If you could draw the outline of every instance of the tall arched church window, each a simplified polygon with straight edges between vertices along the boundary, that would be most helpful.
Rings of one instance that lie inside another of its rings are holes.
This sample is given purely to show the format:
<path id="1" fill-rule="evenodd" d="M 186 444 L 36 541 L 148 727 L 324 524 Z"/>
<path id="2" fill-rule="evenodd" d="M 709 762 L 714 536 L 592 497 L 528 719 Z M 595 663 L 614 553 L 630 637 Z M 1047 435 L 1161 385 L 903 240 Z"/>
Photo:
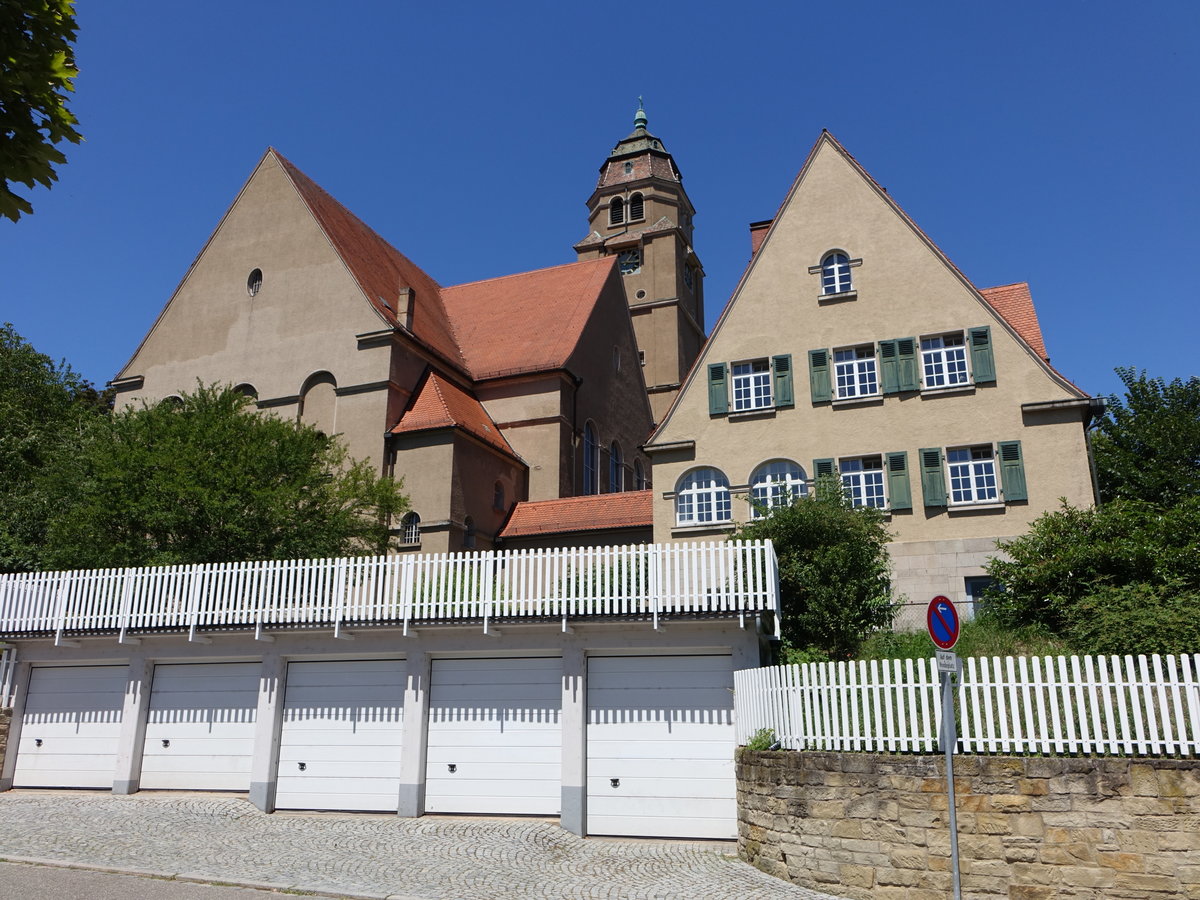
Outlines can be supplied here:
<path id="1" fill-rule="evenodd" d="M 599 494 L 599 446 L 595 430 L 590 422 L 585 425 L 584 431 L 583 464 L 583 477 L 582 494 Z"/>
<path id="2" fill-rule="evenodd" d="M 644 199 L 642 193 L 635 193 L 630 196 L 628 207 L 628 219 L 632 222 L 644 219 Z"/>
<path id="3" fill-rule="evenodd" d="M 635 459 L 634 464 L 634 478 L 635 490 L 643 490 L 647 488 L 645 473 L 644 467 L 640 459 Z"/>
<path id="4" fill-rule="evenodd" d="M 620 444 L 614 441 L 610 446 L 609 471 L 609 492 L 621 492 L 625 489 L 624 484 L 624 475 L 623 456 Z"/>

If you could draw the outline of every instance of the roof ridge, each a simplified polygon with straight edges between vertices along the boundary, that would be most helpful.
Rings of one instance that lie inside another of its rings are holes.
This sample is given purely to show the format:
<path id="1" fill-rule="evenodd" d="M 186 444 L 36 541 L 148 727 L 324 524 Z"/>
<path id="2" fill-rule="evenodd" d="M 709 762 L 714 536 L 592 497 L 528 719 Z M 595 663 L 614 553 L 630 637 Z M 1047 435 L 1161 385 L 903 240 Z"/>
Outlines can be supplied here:
<path id="1" fill-rule="evenodd" d="M 594 259 L 574 261 L 505 275 L 495 276 L 457 284 L 445 286 L 445 290 L 474 286 L 496 281 L 506 280 L 512 278 L 543 273 L 575 266 L 584 266 L 611 261 L 609 257 L 599 257 Z"/>

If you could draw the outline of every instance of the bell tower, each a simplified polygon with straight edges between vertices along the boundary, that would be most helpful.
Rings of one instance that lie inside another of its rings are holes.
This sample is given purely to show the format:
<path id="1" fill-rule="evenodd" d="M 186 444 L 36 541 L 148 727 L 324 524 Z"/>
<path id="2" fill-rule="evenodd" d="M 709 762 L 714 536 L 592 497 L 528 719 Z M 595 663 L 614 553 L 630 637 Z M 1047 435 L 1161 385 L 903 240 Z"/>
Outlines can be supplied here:
<path id="1" fill-rule="evenodd" d="M 656 422 L 661 421 L 704 342 L 703 269 L 692 247 L 694 209 L 684 189 L 679 169 L 659 138 L 647 131 L 647 117 L 640 98 L 632 133 L 617 143 L 600 168 L 597 186 L 588 201 L 589 235 L 574 246 L 580 260 L 616 254 L 633 320 L 651 406 Z"/>

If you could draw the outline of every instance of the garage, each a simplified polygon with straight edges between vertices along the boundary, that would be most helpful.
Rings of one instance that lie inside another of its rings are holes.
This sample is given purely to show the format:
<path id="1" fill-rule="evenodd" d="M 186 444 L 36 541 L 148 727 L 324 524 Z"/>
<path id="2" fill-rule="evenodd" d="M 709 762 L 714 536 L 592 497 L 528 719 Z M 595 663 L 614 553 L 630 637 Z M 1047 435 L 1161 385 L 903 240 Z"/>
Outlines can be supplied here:
<path id="1" fill-rule="evenodd" d="M 128 667 L 120 666 L 36 666 L 31 668 L 14 773 L 14 785 L 18 787 L 37 787 L 112 788 Z"/>
<path id="2" fill-rule="evenodd" d="M 155 665 L 146 731 L 140 786 L 144 789 L 211 790 L 249 791 L 260 669 L 260 663 L 210 663 L 202 664 L 165 664 Z"/>
<path id="3" fill-rule="evenodd" d="M 433 659 L 430 687 L 426 795 L 426 812 L 441 813 L 558 815 L 561 804 L 561 697 L 562 661 L 557 657 L 536 658 Z"/>
<path id="4" fill-rule="evenodd" d="M 724 839 L 736 838 L 736 793 L 734 768 L 733 685 L 732 657 L 728 655 L 592 657 L 588 660 L 587 791 L 587 830 L 589 834 Z"/>
<path id="5" fill-rule="evenodd" d="M 405 665 L 402 660 L 355 660 L 288 663 L 275 803 L 277 808 L 318 810 L 397 811 L 400 780 Z"/>

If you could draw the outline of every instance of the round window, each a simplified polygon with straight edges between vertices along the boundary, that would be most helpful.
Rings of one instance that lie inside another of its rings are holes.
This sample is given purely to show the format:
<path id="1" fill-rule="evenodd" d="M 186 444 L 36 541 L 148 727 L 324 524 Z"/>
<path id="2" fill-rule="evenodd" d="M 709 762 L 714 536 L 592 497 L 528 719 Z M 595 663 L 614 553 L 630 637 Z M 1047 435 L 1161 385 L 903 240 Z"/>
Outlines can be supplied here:
<path id="1" fill-rule="evenodd" d="M 263 279 L 263 274 L 261 269 L 255 268 L 250 273 L 247 280 L 247 289 L 249 296 L 253 297 L 261 290 Z"/>

